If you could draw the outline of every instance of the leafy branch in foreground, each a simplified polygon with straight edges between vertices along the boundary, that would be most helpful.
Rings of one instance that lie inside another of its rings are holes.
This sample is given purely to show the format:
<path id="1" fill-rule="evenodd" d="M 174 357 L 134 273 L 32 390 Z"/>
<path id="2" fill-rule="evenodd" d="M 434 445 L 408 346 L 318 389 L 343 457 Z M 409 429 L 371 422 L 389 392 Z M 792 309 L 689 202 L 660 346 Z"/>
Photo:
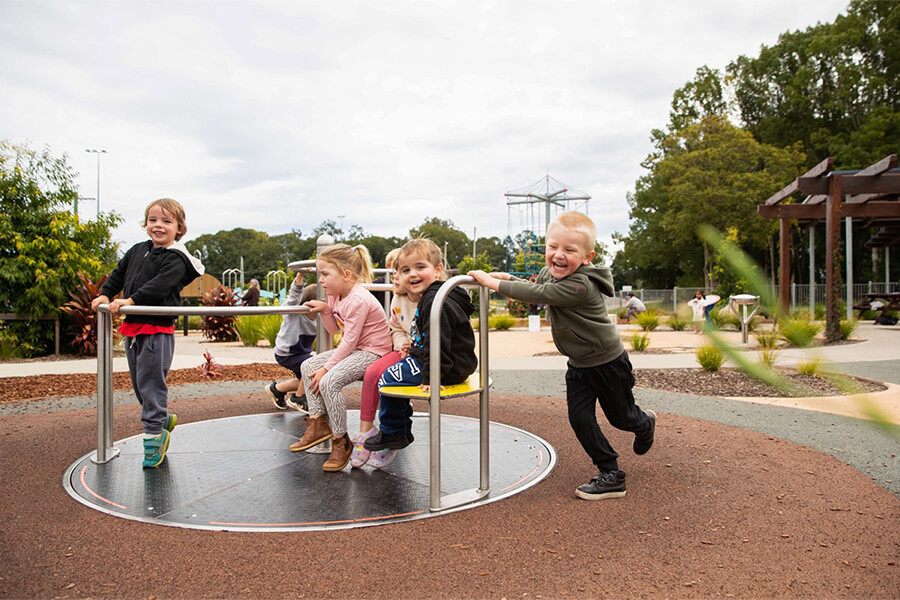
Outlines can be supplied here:
<path id="1" fill-rule="evenodd" d="M 732 244 L 727 244 L 720 234 L 713 228 L 708 226 L 700 226 L 697 231 L 698 235 L 712 247 L 720 252 L 729 265 L 747 281 L 753 293 L 760 297 L 761 306 L 778 320 L 780 307 L 773 293 L 773 288 L 748 256 Z M 730 344 L 716 331 L 709 331 L 708 335 L 715 346 L 719 348 L 738 369 L 786 394 L 794 397 L 814 395 L 809 388 L 790 381 L 771 367 L 763 363 L 753 363 L 744 354 Z M 895 439 L 900 440 L 900 427 L 891 423 L 886 414 L 874 403 L 869 395 L 858 394 L 853 399 L 859 406 L 863 414 L 879 428 Z M 858 391 L 858 388 L 851 388 L 848 382 L 851 378 L 841 374 L 833 366 L 825 376 L 841 390 L 847 392 Z"/>

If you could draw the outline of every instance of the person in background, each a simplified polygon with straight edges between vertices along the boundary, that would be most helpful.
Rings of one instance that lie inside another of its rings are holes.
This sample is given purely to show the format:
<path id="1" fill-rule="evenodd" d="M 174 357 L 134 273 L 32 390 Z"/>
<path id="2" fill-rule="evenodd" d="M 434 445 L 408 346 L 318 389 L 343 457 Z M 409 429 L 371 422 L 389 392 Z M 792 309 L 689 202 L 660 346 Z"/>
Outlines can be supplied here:
<path id="1" fill-rule="evenodd" d="M 243 294 L 241 299 L 244 306 L 259 306 L 260 291 L 258 279 L 253 278 L 250 281 L 247 291 Z"/>
<path id="2" fill-rule="evenodd" d="M 312 356 L 313 344 L 316 338 L 316 323 L 298 313 L 284 314 L 281 326 L 276 338 L 274 353 L 276 362 L 294 373 L 294 378 L 280 382 L 273 380 L 264 389 L 277 409 L 284 410 L 290 407 L 304 414 L 308 414 L 304 387 L 302 382 L 301 365 Z M 300 305 L 315 298 L 316 288 L 314 284 L 303 287 L 304 277 L 303 272 L 298 272 L 292 284 L 284 304 L 286 306 Z"/>
<path id="3" fill-rule="evenodd" d="M 632 292 L 628 292 L 625 306 L 627 310 L 626 315 L 626 320 L 630 321 L 632 317 L 637 315 L 646 311 L 646 307 L 642 301 L 635 296 Z"/>
<path id="4" fill-rule="evenodd" d="M 705 321 L 705 308 L 707 305 L 705 294 L 701 290 L 697 290 L 694 297 L 686 303 L 692 309 L 693 313 L 692 324 L 693 322 L 693 333 L 696 334 L 701 333 L 702 328 L 701 324 Z"/>

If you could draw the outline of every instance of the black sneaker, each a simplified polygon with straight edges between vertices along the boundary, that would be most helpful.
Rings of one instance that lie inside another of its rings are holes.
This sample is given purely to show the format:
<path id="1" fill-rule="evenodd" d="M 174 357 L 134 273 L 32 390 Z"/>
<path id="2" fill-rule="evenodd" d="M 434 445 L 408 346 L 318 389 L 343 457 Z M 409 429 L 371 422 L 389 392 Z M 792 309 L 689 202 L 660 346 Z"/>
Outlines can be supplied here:
<path id="1" fill-rule="evenodd" d="M 280 410 L 286 410 L 288 407 L 285 400 L 286 394 L 277 390 L 276 386 L 277 382 L 273 380 L 266 386 L 265 390 L 268 396 L 272 401 L 276 408 Z"/>
<path id="2" fill-rule="evenodd" d="M 408 446 L 411 442 L 409 438 L 406 434 L 389 434 L 379 431 L 376 435 L 367 439 L 364 443 L 365 450 L 376 451 L 386 449 L 402 449 Z"/>
<path id="3" fill-rule="evenodd" d="M 598 476 L 591 479 L 591 481 L 578 487 L 575 492 L 578 497 L 588 500 L 599 500 L 626 496 L 626 474 L 622 471 L 612 471 L 608 473 L 601 472 Z"/>
<path id="4" fill-rule="evenodd" d="M 649 451 L 653 444 L 655 431 L 656 417 L 655 411 L 648 410 L 644 412 L 650 418 L 650 429 L 646 434 L 639 436 L 636 435 L 633 444 L 633 449 L 635 454 L 642 455 Z"/>
<path id="5" fill-rule="evenodd" d="M 285 402 L 287 406 L 294 409 L 303 414 L 309 414 L 307 396 L 304 394 L 298 397 L 294 394 L 286 395 Z"/>

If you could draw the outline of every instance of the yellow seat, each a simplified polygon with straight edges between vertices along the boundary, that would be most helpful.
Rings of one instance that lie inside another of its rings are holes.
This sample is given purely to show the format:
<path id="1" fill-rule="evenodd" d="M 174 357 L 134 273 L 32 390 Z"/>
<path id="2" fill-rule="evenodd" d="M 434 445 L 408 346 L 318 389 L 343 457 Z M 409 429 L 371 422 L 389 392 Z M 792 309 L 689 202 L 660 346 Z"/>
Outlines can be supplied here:
<path id="1" fill-rule="evenodd" d="M 439 396 L 443 399 L 459 397 L 478 393 L 482 391 L 480 375 L 477 371 L 467 378 L 463 383 L 445 386 Z M 379 392 L 387 396 L 404 398 L 429 400 L 430 396 L 430 392 L 426 392 L 417 386 L 385 386 L 380 388 Z M 492 383 L 489 378 L 488 387 L 490 387 Z"/>

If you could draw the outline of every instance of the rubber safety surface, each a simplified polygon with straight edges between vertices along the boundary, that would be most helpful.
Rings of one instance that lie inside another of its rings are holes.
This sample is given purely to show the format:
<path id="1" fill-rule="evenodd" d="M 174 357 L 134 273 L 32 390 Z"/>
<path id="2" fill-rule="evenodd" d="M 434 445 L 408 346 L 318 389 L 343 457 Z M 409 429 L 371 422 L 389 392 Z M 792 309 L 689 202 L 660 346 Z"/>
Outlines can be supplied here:
<path id="1" fill-rule="evenodd" d="M 429 427 L 427 413 L 413 415 L 415 443 L 399 452 L 395 460 L 384 469 L 347 467 L 336 474 L 321 470 L 328 455 L 305 452 L 291 453 L 288 447 L 305 432 L 305 415 L 291 411 L 179 424 L 174 431 L 164 463 L 155 469 L 142 469 L 142 436 L 135 436 L 115 443 L 121 454 L 103 465 L 92 462 L 93 451 L 69 466 L 62 485 L 73 498 L 90 507 L 115 516 L 162 525 L 215 530 L 266 531 L 314 530 L 368 526 L 438 516 L 496 501 L 527 489 L 549 475 L 556 462 L 556 452 L 546 441 L 526 431 L 498 423 L 490 423 L 490 494 L 480 501 L 440 512 L 429 511 Z M 479 487 L 478 419 L 444 414 L 441 426 L 442 460 L 442 495 Z M 358 432 L 359 411 L 348 411 L 349 432 Z"/>

